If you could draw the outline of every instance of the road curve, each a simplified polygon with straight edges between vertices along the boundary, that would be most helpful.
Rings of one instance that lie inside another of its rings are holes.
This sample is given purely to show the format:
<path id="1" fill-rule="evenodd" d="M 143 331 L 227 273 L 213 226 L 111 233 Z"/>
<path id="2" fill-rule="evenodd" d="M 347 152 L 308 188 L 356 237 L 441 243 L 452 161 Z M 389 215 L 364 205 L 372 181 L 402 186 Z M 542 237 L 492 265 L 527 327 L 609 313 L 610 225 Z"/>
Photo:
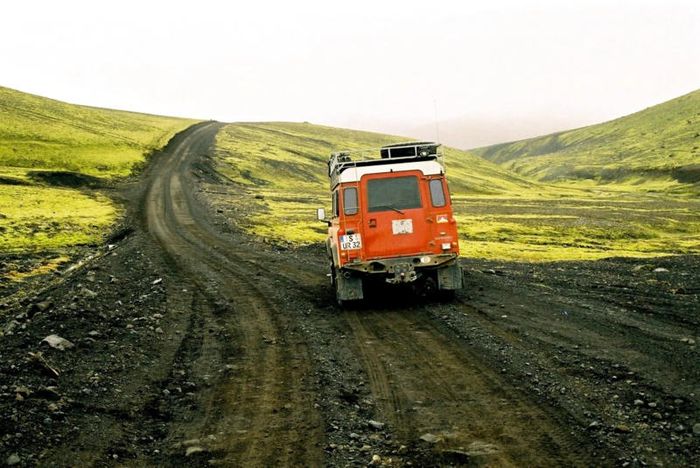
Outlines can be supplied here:
<path id="1" fill-rule="evenodd" d="M 267 198 L 216 173 L 221 149 L 213 147 L 221 123 L 200 123 L 175 136 L 164 150 L 153 155 L 143 175 L 124 184 L 114 196 L 129 203 L 129 211 L 107 245 L 82 265 L 69 267 L 45 289 L 28 294 L 14 305 L 0 304 L 5 322 L 0 346 L 0 461 L 19 457 L 23 466 L 364 466 L 370 463 L 386 466 L 698 466 L 697 422 L 699 418 L 697 353 L 699 260 L 696 256 L 543 264 L 464 259 L 466 288 L 452 302 L 420 301 L 395 289 L 379 288 L 361 306 L 338 309 L 327 277 L 323 245 L 294 248 L 269 244 L 240 228 L 251 225 L 247 216 L 263 214 Z M 48 333 L 58 332 L 76 346 L 64 351 L 42 345 Z"/>
<path id="2" fill-rule="evenodd" d="M 405 461 L 414 459 L 422 463 L 472 463 L 503 466 L 581 466 L 595 464 L 585 443 L 570 434 L 563 417 L 550 408 L 542 407 L 485 359 L 429 317 L 429 305 L 387 302 L 379 309 L 341 310 L 325 303 L 323 262 L 313 258 L 300 262 L 300 256 L 273 256 L 222 232 L 197 199 L 197 184 L 191 168 L 210 150 L 220 124 L 208 124 L 192 130 L 168 155 L 155 163 L 144 208 L 144 225 L 169 255 L 184 283 L 193 289 L 191 332 L 198 344 L 188 365 L 195 366 L 207 355 L 231 370 L 214 382 L 200 405 L 207 409 L 186 424 L 173 425 L 172 440 L 212 433 L 217 434 L 214 462 L 244 466 L 291 465 L 316 466 L 328 462 L 323 450 L 331 420 L 339 415 L 320 414 L 317 391 L 311 380 L 319 365 L 311 356 L 312 336 L 293 332 L 300 315 L 291 313 L 283 297 L 294 297 L 295 307 L 315 313 L 308 327 L 331 325 L 351 338 L 348 352 L 358 360 L 376 407 L 376 418 L 386 422 L 393 441 L 413 447 L 424 447 L 395 458 Z M 215 329 L 214 338 L 199 338 L 203 329 Z M 445 307 L 462 307 L 459 302 Z"/>
<path id="3" fill-rule="evenodd" d="M 216 434 L 211 452 L 216 455 L 210 463 L 241 466 L 272 466 L 287 465 L 312 466 L 321 464 L 324 432 L 308 383 L 310 364 L 305 344 L 284 332 L 284 317 L 257 282 L 253 281 L 238 255 L 236 246 L 217 236 L 193 198 L 191 165 L 193 158 L 209 151 L 220 124 L 211 123 L 194 129 L 168 155 L 161 157 L 153 171 L 144 207 L 144 223 L 174 263 L 185 284 L 189 283 L 193 289 L 192 318 L 189 333 L 194 334 L 196 329 L 215 331 L 214 337 L 197 338 L 198 356 L 187 364 L 191 366 L 207 365 L 205 358 L 224 364 L 226 372 L 213 382 L 202 405 L 204 410 L 186 424 L 177 426 L 182 435 L 173 433 L 173 441 L 179 436 L 193 438 Z"/>

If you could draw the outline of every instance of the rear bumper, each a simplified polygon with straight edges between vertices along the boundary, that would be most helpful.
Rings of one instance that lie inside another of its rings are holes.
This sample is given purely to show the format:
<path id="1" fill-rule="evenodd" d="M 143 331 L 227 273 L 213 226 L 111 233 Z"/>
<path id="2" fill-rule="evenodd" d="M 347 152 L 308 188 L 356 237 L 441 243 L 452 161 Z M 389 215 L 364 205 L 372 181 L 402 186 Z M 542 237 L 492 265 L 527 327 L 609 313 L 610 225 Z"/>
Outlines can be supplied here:
<path id="1" fill-rule="evenodd" d="M 435 254 L 433 255 L 411 256 L 386 259 L 379 259 L 366 262 L 356 262 L 344 265 L 341 270 L 344 276 L 349 279 L 353 278 L 358 279 L 363 277 L 386 281 L 391 284 L 412 283 L 416 281 L 435 281 L 438 290 L 457 290 L 463 287 L 462 271 L 456 254 Z"/>
<path id="2" fill-rule="evenodd" d="M 413 256 L 396 257 L 359 262 L 347 263 L 341 268 L 360 273 L 373 274 L 379 275 L 394 274 L 399 270 L 404 270 L 407 264 L 417 271 L 424 269 L 436 269 L 448 266 L 449 264 L 457 262 L 457 254 L 448 254 L 417 255 Z"/>

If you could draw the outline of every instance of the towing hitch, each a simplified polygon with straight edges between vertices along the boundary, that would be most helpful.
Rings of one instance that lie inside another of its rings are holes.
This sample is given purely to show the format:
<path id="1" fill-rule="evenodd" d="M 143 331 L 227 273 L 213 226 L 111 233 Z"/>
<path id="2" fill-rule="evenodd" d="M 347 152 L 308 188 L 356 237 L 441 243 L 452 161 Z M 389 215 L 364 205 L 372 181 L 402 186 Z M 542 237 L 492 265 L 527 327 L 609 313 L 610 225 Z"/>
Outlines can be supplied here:
<path id="1" fill-rule="evenodd" d="M 393 276 L 389 276 L 386 280 L 387 283 L 392 284 L 396 284 L 407 283 L 415 281 L 418 277 L 414 267 L 411 263 L 398 263 L 389 268 L 389 273 L 393 273 Z"/>

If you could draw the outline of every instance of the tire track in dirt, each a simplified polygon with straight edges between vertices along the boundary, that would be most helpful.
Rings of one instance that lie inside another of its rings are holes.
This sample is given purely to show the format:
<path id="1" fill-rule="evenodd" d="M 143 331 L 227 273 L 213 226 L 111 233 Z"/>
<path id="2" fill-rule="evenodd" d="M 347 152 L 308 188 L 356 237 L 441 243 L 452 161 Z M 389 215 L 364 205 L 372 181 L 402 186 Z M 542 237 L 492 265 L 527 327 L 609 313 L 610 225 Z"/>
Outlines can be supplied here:
<path id="1" fill-rule="evenodd" d="M 413 443 L 423 433 L 432 432 L 442 440 L 436 449 L 449 457 L 457 454 L 468 459 L 506 465 L 533 464 L 586 465 L 590 462 L 576 440 L 569 438 L 565 428 L 489 367 L 477 356 L 463 351 L 464 343 L 459 344 L 446 337 L 422 314 L 424 306 L 415 311 L 380 310 L 376 311 L 339 311 L 339 318 L 346 320 L 357 345 L 357 352 L 362 360 L 381 414 L 389 421 L 395 434 L 407 444 Z M 252 259 L 247 250 L 242 250 L 239 257 L 246 268 L 264 271 L 264 276 L 282 281 L 285 287 L 313 302 L 312 291 L 319 287 L 321 275 L 316 266 L 281 263 L 272 268 Z M 459 431 L 454 430 L 464 421 L 470 422 Z M 211 245 L 216 245 L 216 239 L 210 239 Z M 224 249 L 227 245 L 219 244 L 217 248 Z M 416 335 L 425 335 L 417 341 Z"/>
<path id="2" fill-rule="evenodd" d="M 290 318 L 280 313 L 281 301 L 275 289 L 293 291 L 315 305 L 313 293 L 322 282 L 318 267 L 282 259 L 273 264 L 249 246 L 237 244 L 221 233 L 197 211 L 200 207 L 191 188 L 196 185 L 188 168 L 196 154 L 187 151 L 176 154 L 163 187 L 170 195 L 165 201 L 166 238 L 174 237 L 175 255 L 193 273 L 193 279 L 203 291 L 216 283 L 219 293 L 207 293 L 211 301 L 219 294 L 228 303 L 217 323 L 239 337 L 241 357 L 235 361 L 235 376 L 220 384 L 221 402 L 210 406 L 237 417 L 221 416 L 208 425 L 219 428 L 226 424 L 233 430 L 217 444 L 219 461 L 224 463 L 275 464 L 319 464 L 323 458 L 310 455 L 323 438 L 319 417 L 308 405 L 313 399 L 305 385 L 294 385 L 303 381 L 311 366 L 306 355 L 305 344 L 292 334 L 280 331 L 294 328 Z M 578 442 L 568 435 L 565 427 L 466 347 L 436 327 L 420 307 L 407 310 L 342 311 L 339 315 L 355 338 L 357 353 L 362 360 L 379 410 L 398 438 L 408 444 L 414 444 L 422 433 L 433 433 L 439 441 L 435 446 L 436 456 L 457 456 L 464 461 L 503 465 L 586 465 L 591 463 Z M 278 440 L 271 450 L 266 441 L 271 438 Z M 255 277 L 256 272 L 266 280 L 261 281 Z M 161 209 L 157 202 L 152 204 L 155 210 Z"/>
<path id="3" fill-rule="evenodd" d="M 401 389 L 395 388 L 385 369 L 385 365 L 382 361 L 382 355 L 375 352 L 374 347 L 377 337 L 367 330 L 357 313 L 351 313 L 347 315 L 347 320 L 353 330 L 356 342 L 362 358 L 370 381 L 381 410 L 385 415 L 389 415 L 398 434 L 405 439 L 410 438 L 415 431 L 410 419 L 406 417 L 407 410 L 404 406 L 405 396 L 401 394 Z"/>
<path id="4" fill-rule="evenodd" d="M 462 454 L 470 460 L 502 466 L 587 465 L 593 462 L 559 423 L 493 370 L 480 362 L 479 358 L 438 330 L 420 311 L 382 311 L 347 312 L 347 320 L 357 336 L 357 344 L 370 372 L 371 386 L 385 416 L 407 444 L 428 433 L 437 437 L 436 451 L 448 454 Z"/>
<path id="5" fill-rule="evenodd" d="M 208 401 L 203 402 L 203 414 L 197 415 L 200 434 L 192 434 L 190 438 L 207 434 L 218 434 L 216 440 L 210 444 L 214 458 L 213 463 L 253 466 L 276 465 L 319 465 L 322 459 L 321 447 L 323 438 L 319 416 L 313 406 L 314 399 L 306 385 L 311 366 L 304 345 L 293 337 L 287 337 L 277 318 L 281 314 L 254 282 L 248 279 L 249 271 L 237 267 L 233 251 L 224 252 L 212 249 L 211 229 L 191 204 L 189 165 L 197 153 L 208 149 L 218 128 L 215 123 L 195 130 L 174 151 L 158 170 L 147 197 L 145 217 L 149 230 L 200 292 L 211 302 L 218 305 L 219 313 L 215 316 L 203 310 L 193 310 L 192 314 L 203 313 L 206 327 L 218 330 L 225 341 L 234 335 L 240 339 L 238 356 L 226 353 L 224 343 L 210 344 L 209 348 L 219 352 L 221 364 L 226 363 L 227 375 L 218 379 L 208 393 Z"/>
<path id="6" fill-rule="evenodd" d="M 380 410 L 390 423 L 397 436 L 407 443 L 413 442 L 423 433 L 430 432 L 442 439 L 436 448 L 451 461 L 465 459 L 499 465 L 538 465 L 585 466 L 595 462 L 576 438 L 571 437 L 565 424 L 551 414 L 553 410 L 540 407 L 474 353 L 465 350 L 465 346 L 438 329 L 425 312 L 434 306 L 429 304 L 404 310 L 399 307 L 387 310 L 359 310 L 339 311 L 339 317 L 344 318 L 351 329 Z M 280 278 L 288 288 L 297 290 L 299 294 L 309 295 L 308 289 L 318 287 L 318 269 L 307 265 L 299 272 L 283 267 L 274 270 L 261 266 L 267 276 Z M 509 343 L 518 339 L 506 330 L 489 327 L 489 331 Z M 456 431 L 465 420 L 466 426 Z"/>
<path id="7" fill-rule="evenodd" d="M 380 410 L 390 423 L 397 436 L 407 443 L 414 442 L 421 434 L 430 432 L 442 439 L 436 450 L 454 459 L 453 455 L 467 455 L 470 460 L 500 465 L 564 465 L 584 466 L 593 463 L 578 439 L 570 437 L 568 428 L 551 414 L 552 410 L 540 407 L 475 354 L 437 328 L 426 313 L 432 304 L 407 309 L 339 311 L 339 317 L 344 318 L 351 329 Z M 308 289 L 318 287 L 319 271 L 309 265 L 293 272 L 292 266 L 280 266 L 277 271 L 259 264 L 267 277 L 275 277 L 285 282 L 285 286 L 311 298 Z M 505 329 L 488 329 L 507 342 L 518 339 Z"/>

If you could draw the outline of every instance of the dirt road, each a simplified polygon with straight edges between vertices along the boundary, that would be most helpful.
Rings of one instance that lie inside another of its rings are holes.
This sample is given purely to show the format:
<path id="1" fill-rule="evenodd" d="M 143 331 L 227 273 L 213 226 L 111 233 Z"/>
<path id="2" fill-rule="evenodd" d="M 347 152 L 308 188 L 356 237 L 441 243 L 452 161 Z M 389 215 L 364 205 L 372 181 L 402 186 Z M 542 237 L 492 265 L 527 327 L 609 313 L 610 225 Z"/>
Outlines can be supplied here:
<path id="1" fill-rule="evenodd" d="M 700 380 L 697 349 L 700 261 L 696 258 L 537 265 L 465 261 L 467 288 L 452 302 L 421 302 L 400 292 L 380 295 L 366 305 L 343 311 L 335 306 L 325 274 L 324 252 L 319 245 L 295 250 L 267 245 L 238 231 L 236 222 L 254 202 L 253 195 L 216 174 L 212 147 L 219 123 L 199 124 L 175 138 L 163 153 L 155 156 L 140 182 L 124 190 L 132 209 L 126 228 L 102 254 L 25 301 L 7 306 L 8 323 L 0 348 L 2 387 L 1 462 L 15 456 L 20 465 L 113 465 L 336 466 L 378 464 L 392 465 L 587 466 L 591 465 L 688 464 L 700 462 L 698 384 Z M 76 345 L 61 352 L 40 342 L 48 334 L 59 334 Z"/>

